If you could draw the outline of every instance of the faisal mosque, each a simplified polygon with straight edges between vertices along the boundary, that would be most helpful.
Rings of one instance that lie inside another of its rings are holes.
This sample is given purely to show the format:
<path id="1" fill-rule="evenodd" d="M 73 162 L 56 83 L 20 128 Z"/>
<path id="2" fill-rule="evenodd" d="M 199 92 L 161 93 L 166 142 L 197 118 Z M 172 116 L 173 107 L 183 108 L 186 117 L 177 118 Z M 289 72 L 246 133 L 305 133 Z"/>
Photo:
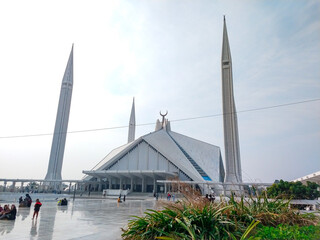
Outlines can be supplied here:
<path id="1" fill-rule="evenodd" d="M 82 170 L 85 175 L 83 180 L 89 182 L 91 186 L 99 186 L 94 189 L 98 191 L 107 190 L 118 190 L 125 189 L 131 192 L 166 192 L 164 181 L 172 179 L 188 182 L 193 182 L 204 192 L 204 188 L 198 183 L 224 183 L 228 190 L 238 191 L 242 182 L 241 165 L 236 108 L 233 91 L 232 62 L 225 17 L 224 17 L 221 65 L 223 117 L 224 129 L 225 161 L 224 165 L 220 147 L 184 135 L 171 130 L 170 122 L 167 117 L 168 112 L 160 113 L 161 119 L 156 121 L 155 131 L 135 139 L 135 132 L 136 125 L 135 118 L 135 102 L 133 101 L 129 123 L 128 143 L 113 150 L 90 170 Z M 62 180 L 61 174 L 71 101 L 73 82 L 73 46 L 72 48 L 62 83 L 58 108 L 47 174 L 45 179 L 51 181 Z M 216 192 L 220 192 L 218 185 L 214 185 Z"/>

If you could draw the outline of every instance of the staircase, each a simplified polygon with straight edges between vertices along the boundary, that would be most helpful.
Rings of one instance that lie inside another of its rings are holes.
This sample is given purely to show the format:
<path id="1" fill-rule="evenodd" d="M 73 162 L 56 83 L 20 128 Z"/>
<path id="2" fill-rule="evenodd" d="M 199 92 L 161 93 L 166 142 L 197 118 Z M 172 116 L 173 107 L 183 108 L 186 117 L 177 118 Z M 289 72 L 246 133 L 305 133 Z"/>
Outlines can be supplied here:
<path id="1" fill-rule="evenodd" d="M 183 153 L 185 156 L 190 162 L 202 177 L 203 179 L 207 181 L 211 181 L 211 179 L 204 171 L 192 158 L 182 147 L 182 146 L 178 144 L 175 140 L 169 133 L 170 132 L 167 132 L 170 137 L 175 143 Z"/>

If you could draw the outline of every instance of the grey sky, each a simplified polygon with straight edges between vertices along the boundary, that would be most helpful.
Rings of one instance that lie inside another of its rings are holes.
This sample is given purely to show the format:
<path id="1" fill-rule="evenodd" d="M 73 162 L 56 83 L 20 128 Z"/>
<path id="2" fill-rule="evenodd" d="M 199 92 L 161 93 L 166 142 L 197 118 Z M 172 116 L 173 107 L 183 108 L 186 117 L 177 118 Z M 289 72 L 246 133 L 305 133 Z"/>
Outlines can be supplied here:
<path id="1" fill-rule="evenodd" d="M 312 1 L 165 1 L 0 1 L 1 36 L 0 43 L 1 118 L 0 123 L 0 137 L 53 132 L 61 83 L 71 47 L 74 42 L 74 86 L 68 131 L 124 126 L 128 124 L 133 96 L 136 100 L 136 119 L 138 124 L 155 123 L 160 110 L 169 110 L 169 120 L 217 114 L 222 113 L 220 60 L 221 56 L 223 15 L 226 15 L 233 65 L 234 88 L 237 111 L 320 98 L 320 1 Z M 238 114 L 241 155 L 244 180 L 270 182 L 281 178 L 289 180 L 320 170 L 320 101 L 284 107 Z M 44 178 L 47 170 L 52 136 L 40 136 L 24 138 L 0 138 L 0 176 L 8 178 Z M 82 178 L 82 170 L 90 169 L 114 148 L 126 143 L 128 128 L 68 134 L 62 173 L 64 179 Z M 219 146 L 223 152 L 223 125 L 221 116 L 201 119 L 171 122 L 173 131 Z M 136 138 L 154 130 L 155 124 L 137 127 Z"/>

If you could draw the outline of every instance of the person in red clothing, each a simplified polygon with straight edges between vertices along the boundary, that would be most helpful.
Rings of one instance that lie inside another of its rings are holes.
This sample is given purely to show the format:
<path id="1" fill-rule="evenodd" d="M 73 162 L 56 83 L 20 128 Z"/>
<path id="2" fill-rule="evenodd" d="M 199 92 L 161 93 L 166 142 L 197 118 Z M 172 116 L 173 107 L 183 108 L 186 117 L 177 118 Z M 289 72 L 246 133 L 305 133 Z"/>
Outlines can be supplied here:
<path id="1" fill-rule="evenodd" d="M 42 205 L 42 203 L 38 200 L 40 199 L 36 199 L 36 202 L 34 206 L 34 211 L 32 221 L 36 215 L 36 220 L 38 218 L 38 214 L 40 210 L 40 208 Z"/>

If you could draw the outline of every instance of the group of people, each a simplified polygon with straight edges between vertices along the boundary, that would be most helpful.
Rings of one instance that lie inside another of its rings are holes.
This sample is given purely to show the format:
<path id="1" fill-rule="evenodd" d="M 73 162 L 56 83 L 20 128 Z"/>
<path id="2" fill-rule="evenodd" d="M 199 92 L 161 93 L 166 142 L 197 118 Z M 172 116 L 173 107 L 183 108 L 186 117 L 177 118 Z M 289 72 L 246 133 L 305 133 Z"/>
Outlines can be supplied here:
<path id="1" fill-rule="evenodd" d="M 214 202 L 215 198 L 214 194 L 206 194 L 206 196 L 205 196 L 210 202 Z"/>
<path id="2" fill-rule="evenodd" d="M 16 219 L 16 215 L 17 211 L 15 205 L 13 204 L 12 203 L 11 208 L 9 204 L 8 205 L 4 205 L 3 209 L 0 204 L 0 220 L 5 219 L 10 220 L 14 220 Z"/>
<path id="3" fill-rule="evenodd" d="M 170 201 L 172 197 L 172 201 L 175 201 L 175 195 L 174 194 L 170 194 L 168 191 L 167 196 L 167 200 Z"/>
<path id="4" fill-rule="evenodd" d="M 29 194 L 26 194 L 26 196 L 24 200 L 23 201 L 22 195 L 19 199 L 19 207 L 30 207 L 32 203 L 32 200 Z"/>
<path id="5" fill-rule="evenodd" d="M 26 194 L 26 196 L 24 200 L 23 201 L 22 195 L 19 199 L 19 207 L 31 207 L 32 199 L 30 195 L 28 194 Z M 42 205 L 42 204 L 39 199 L 36 199 L 36 203 L 34 205 L 34 211 L 33 215 L 32 220 L 36 217 L 37 220 L 38 217 L 38 213 L 39 215 L 40 208 Z"/>
<path id="6" fill-rule="evenodd" d="M 11 208 L 9 204 L 7 204 L 2 208 L 0 204 L 0 220 L 5 220 L 3 219 L 11 220 L 15 220 L 16 218 L 17 210 L 15 205 L 13 204 L 12 203 Z M 19 206 L 24 207 L 30 207 L 32 202 L 32 200 L 29 194 L 26 194 L 26 197 L 23 201 L 22 196 L 19 199 Z M 36 203 L 34 205 L 34 211 L 32 219 L 32 221 L 35 217 L 37 220 L 39 212 L 42 205 L 42 203 L 38 200 L 40 199 L 36 199 Z"/>
<path id="7" fill-rule="evenodd" d="M 121 203 L 122 202 L 121 198 L 121 194 L 120 194 L 117 200 L 118 203 Z M 126 197 L 126 195 L 123 196 L 123 200 L 125 203 Z"/>
<path id="8" fill-rule="evenodd" d="M 58 201 L 58 206 L 63 206 L 68 204 L 68 200 L 65 198 L 61 199 Z"/>

